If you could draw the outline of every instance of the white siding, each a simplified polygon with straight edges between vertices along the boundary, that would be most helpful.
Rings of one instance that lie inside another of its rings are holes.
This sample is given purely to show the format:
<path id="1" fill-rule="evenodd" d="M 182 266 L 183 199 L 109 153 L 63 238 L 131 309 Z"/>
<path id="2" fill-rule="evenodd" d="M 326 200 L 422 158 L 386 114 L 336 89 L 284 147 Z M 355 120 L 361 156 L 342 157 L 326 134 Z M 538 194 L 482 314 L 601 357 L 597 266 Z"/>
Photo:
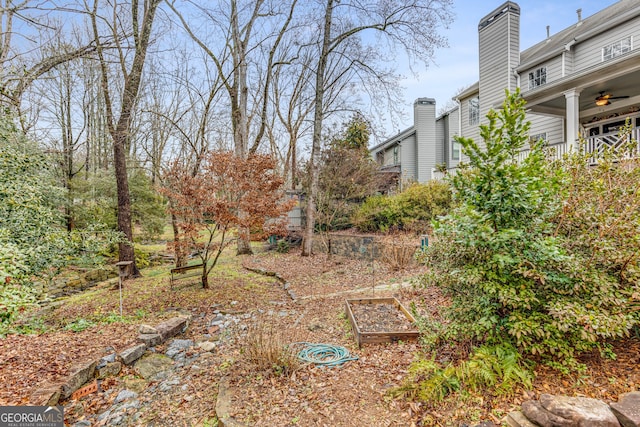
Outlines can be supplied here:
<path id="1" fill-rule="evenodd" d="M 447 167 L 452 168 L 457 167 L 460 160 L 454 160 L 452 157 L 452 141 L 454 140 L 454 136 L 457 136 L 458 132 L 458 118 L 460 111 L 458 108 L 449 113 L 449 130 L 446 141 L 444 141 L 447 145 L 446 153 L 447 159 Z M 459 154 L 462 156 L 462 153 Z"/>
<path id="2" fill-rule="evenodd" d="M 480 130 L 478 125 L 469 125 L 469 100 L 477 95 L 477 94 L 467 98 L 461 99 L 461 126 L 462 136 L 466 138 L 470 138 L 479 143 L 480 143 Z"/>
<path id="3" fill-rule="evenodd" d="M 486 123 L 486 115 L 490 109 L 499 108 L 504 99 L 505 89 L 515 90 L 517 83 L 513 70 L 519 63 L 519 14 L 510 10 L 499 16 L 495 20 L 479 30 L 479 86 L 480 108 L 480 123 Z M 479 142 L 482 147 L 483 142 Z"/>
<path id="4" fill-rule="evenodd" d="M 425 182 L 431 179 L 431 170 L 437 162 L 436 157 L 436 148 L 435 101 L 431 99 L 419 98 L 414 105 L 414 125 L 416 132 L 416 139 L 419 145 L 416 147 L 417 153 L 416 180 L 419 182 Z"/>
<path id="5" fill-rule="evenodd" d="M 448 132 L 448 114 L 436 121 L 436 163 L 445 163 L 446 155 L 446 148 L 445 139 Z"/>
<path id="6" fill-rule="evenodd" d="M 523 71 L 520 73 L 521 79 L 521 91 L 523 94 L 530 90 L 529 85 L 529 73 L 534 72 L 539 68 L 546 67 L 546 84 L 549 84 L 561 78 L 562 78 L 562 57 L 561 55 L 531 68 Z"/>
<path id="7" fill-rule="evenodd" d="M 633 38 L 633 50 L 638 49 L 640 41 L 640 19 L 635 19 L 603 33 L 597 36 L 575 45 L 574 64 L 574 71 L 578 72 L 592 66 L 602 63 L 602 48 L 607 45 L 611 44 L 631 35 Z"/>
<path id="8" fill-rule="evenodd" d="M 402 180 L 412 180 L 416 179 L 416 139 L 415 133 L 403 140 L 401 144 L 400 157 L 402 176 Z"/>
<path id="9" fill-rule="evenodd" d="M 531 113 L 527 114 L 527 118 L 531 123 L 529 135 L 533 135 L 546 133 L 546 141 L 551 144 L 564 142 L 564 129 L 563 125 L 564 121 L 563 118 L 542 115 L 538 115 Z"/>

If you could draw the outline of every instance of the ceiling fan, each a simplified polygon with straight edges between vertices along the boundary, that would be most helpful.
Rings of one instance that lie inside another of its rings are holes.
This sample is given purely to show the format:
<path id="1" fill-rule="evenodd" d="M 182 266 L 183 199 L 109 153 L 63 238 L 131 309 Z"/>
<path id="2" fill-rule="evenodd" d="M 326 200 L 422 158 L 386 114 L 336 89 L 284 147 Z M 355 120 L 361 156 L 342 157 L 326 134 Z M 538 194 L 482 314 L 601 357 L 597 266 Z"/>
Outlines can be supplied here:
<path id="1" fill-rule="evenodd" d="M 611 104 L 610 100 L 617 99 L 622 99 L 629 98 L 629 96 L 614 96 L 610 93 L 605 93 L 605 91 L 600 91 L 598 96 L 595 98 L 595 102 L 597 106 L 604 106 L 609 105 Z"/>

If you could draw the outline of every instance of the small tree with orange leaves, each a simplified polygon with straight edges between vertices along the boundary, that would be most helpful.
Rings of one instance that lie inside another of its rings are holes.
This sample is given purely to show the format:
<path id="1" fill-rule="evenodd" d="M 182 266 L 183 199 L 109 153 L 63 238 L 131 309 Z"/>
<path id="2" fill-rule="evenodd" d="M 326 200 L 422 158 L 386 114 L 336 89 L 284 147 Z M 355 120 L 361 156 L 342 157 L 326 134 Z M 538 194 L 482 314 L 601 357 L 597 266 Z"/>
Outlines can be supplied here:
<path id="1" fill-rule="evenodd" d="M 218 151 L 208 154 L 200 170 L 194 175 L 175 162 L 168 172 L 165 180 L 167 184 L 161 191 L 171 200 L 169 211 L 177 217 L 178 227 L 182 235 L 169 245 L 177 252 L 196 252 L 203 263 L 202 276 L 202 288 L 209 288 L 208 275 L 215 266 L 223 250 L 237 238 L 236 229 L 244 227 L 254 230 L 259 229 L 271 234 L 282 234 L 286 232 L 286 214 L 292 207 L 292 201 L 285 201 L 283 189 L 283 180 L 277 172 L 274 159 L 268 155 L 253 154 L 246 158 L 241 158 L 228 151 Z"/>

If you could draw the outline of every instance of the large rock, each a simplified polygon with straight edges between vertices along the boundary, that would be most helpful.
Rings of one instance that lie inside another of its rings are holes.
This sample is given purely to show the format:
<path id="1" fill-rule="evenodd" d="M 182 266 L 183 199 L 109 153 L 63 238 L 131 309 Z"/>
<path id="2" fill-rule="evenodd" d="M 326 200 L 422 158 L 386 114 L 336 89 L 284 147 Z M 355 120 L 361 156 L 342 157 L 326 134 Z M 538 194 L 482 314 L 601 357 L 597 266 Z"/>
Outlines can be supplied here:
<path id="1" fill-rule="evenodd" d="M 138 341 L 139 341 L 143 343 L 147 346 L 149 347 L 153 347 L 163 342 L 162 336 L 158 333 L 148 334 L 141 333 L 138 337 Z"/>
<path id="2" fill-rule="evenodd" d="M 96 378 L 101 380 L 106 378 L 115 376 L 119 374 L 122 368 L 122 363 L 115 361 L 117 362 L 108 363 L 104 366 L 97 369 L 96 374 Z"/>
<path id="3" fill-rule="evenodd" d="M 161 336 L 163 341 L 175 336 L 185 331 L 188 325 L 188 318 L 180 316 L 181 317 L 175 317 L 164 322 L 156 326 L 156 330 Z"/>
<path id="4" fill-rule="evenodd" d="M 128 377 L 124 377 L 123 382 L 126 389 L 134 391 L 138 393 L 142 393 L 146 389 L 149 384 L 148 381 L 141 378 Z"/>
<path id="5" fill-rule="evenodd" d="M 521 406 L 522 412 L 527 419 L 543 427 L 571 427 L 571 422 L 551 413 L 545 409 L 539 401 L 525 401 Z"/>
<path id="6" fill-rule="evenodd" d="M 525 417 L 523 413 L 519 411 L 515 411 L 508 414 L 505 421 L 511 427 L 536 427 L 538 426 Z"/>
<path id="7" fill-rule="evenodd" d="M 150 354 L 137 361 L 134 366 L 134 370 L 143 378 L 147 380 L 155 380 L 163 373 L 169 370 L 173 365 L 173 360 L 165 355 L 154 353 L 156 354 Z"/>
<path id="8" fill-rule="evenodd" d="M 156 334 L 158 333 L 157 329 L 151 326 L 143 324 L 144 325 L 140 325 L 139 329 L 139 333 L 142 334 Z"/>
<path id="9" fill-rule="evenodd" d="M 640 427 L 640 392 L 632 392 L 620 395 L 617 403 L 612 403 L 610 406 L 612 411 L 620 423 L 624 427 Z"/>
<path id="10" fill-rule="evenodd" d="M 522 411 L 527 418 L 543 427 L 620 427 L 619 423 L 607 404 L 599 400 L 590 398 L 578 397 L 555 396 L 547 394 L 541 394 L 539 402 L 534 401 L 524 402 L 522 405 Z"/>
<path id="11" fill-rule="evenodd" d="M 128 399 L 137 398 L 139 394 L 133 391 L 129 390 L 124 389 L 126 390 L 121 390 L 116 397 L 114 404 L 116 404 Z"/>
<path id="12" fill-rule="evenodd" d="M 62 390 L 60 385 L 47 384 L 47 385 L 42 386 L 32 393 L 30 397 L 30 404 L 37 406 L 56 406 L 60 398 Z"/>
<path id="13" fill-rule="evenodd" d="M 130 365 L 141 357 L 145 352 L 147 347 L 146 344 L 140 344 L 133 347 L 131 347 L 121 352 L 119 356 L 122 361 L 125 365 Z"/>
<path id="14" fill-rule="evenodd" d="M 84 384 L 93 378 L 97 362 L 94 360 L 92 361 L 76 364 L 71 369 L 71 373 L 62 386 L 61 398 L 65 399 L 72 395 L 72 393 L 80 388 Z"/>

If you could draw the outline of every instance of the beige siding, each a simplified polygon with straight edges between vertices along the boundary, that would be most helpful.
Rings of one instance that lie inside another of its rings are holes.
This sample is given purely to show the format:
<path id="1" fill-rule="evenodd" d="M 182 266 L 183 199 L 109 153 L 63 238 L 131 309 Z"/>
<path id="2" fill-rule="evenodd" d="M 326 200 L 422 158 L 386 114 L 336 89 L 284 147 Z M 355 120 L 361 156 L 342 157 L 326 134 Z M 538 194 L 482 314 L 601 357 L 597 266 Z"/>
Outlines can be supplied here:
<path id="1" fill-rule="evenodd" d="M 578 72 L 592 66 L 602 63 L 602 48 L 618 41 L 631 35 L 633 37 L 632 44 L 633 50 L 637 49 L 640 42 L 640 20 L 635 19 L 603 33 L 597 36 L 583 42 L 575 45 L 575 71 Z"/>

